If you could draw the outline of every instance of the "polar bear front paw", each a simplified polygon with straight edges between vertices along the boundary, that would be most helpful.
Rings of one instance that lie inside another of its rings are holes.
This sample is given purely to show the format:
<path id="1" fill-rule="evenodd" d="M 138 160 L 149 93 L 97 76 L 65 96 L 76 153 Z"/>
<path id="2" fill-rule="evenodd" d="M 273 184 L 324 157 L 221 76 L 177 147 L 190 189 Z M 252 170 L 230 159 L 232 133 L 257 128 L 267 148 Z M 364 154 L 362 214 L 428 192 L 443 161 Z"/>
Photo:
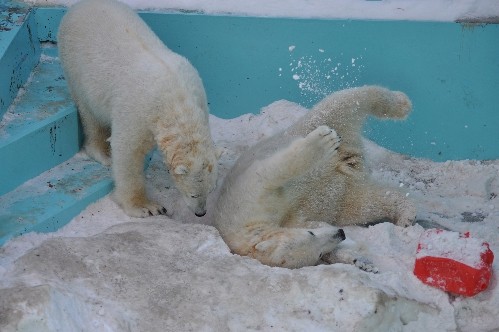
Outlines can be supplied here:
<path id="1" fill-rule="evenodd" d="M 141 218 L 158 215 L 163 215 L 172 216 L 168 212 L 164 207 L 160 205 L 155 203 L 150 202 L 141 206 L 128 206 L 123 208 L 126 214 L 132 217 Z"/>
<path id="2" fill-rule="evenodd" d="M 118 191 L 114 191 L 111 196 L 114 201 L 121 207 L 127 215 L 131 217 L 142 218 L 158 215 L 165 215 L 170 216 L 173 214 L 161 205 L 150 201 L 143 195 L 138 194 L 130 196 L 121 194 L 121 196 Z"/>
<path id="3" fill-rule="evenodd" d="M 128 215 L 132 217 L 142 218 L 150 216 L 163 215 L 171 216 L 173 214 L 166 209 L 166 208 L 159 204 L 148 199 L 145 192 L 142 188 L 137 188 L 133 189 L 133 186 L 121 185 L 120 187 L 119 182 L 111 195 L 111 197 L 124 211 Z"/>
<path id="4" fill-rule="evenodd" d="M 379 271 L 377 267 L 369 260 L 363 257 L 360 257 L 353 260 L 353 265 L 362 270 L 366 272 L 374 273 L 375 274 L 379 273 Z"/>
<path id="5" fill-rule="evenodd" d="M 326 160 L 330 160 L 332 156 L 336 154 L 341 139 L 336 132 L 327 126 L 319 126 L 305 137 L 298 138 L 293 141 L 290 146 L 267 159 L 261 164 L 263 168 L 268 169 L 270 163 L 274 171 L 271 175 L 266 171 L 267 176 L 275 180 L 276 178 L 289 179 L 294 179 L 302 173 L 307 172 L 316 165 Z"/>
<path id="6" fill-rule="evenodd" d="M 354 242 L 351 242 L 346 244 L 338 246 L 335 250 L 327 253 L 321 257 L 321 261 L 326 264 L 331 264 L 340 263 L 353 265 L 358 268 L 366 272 L 375 273 L 379 273 L 378 269 L 373 263 L 373 262 L 358 253 L 362 250 L 360 246 Z"/>

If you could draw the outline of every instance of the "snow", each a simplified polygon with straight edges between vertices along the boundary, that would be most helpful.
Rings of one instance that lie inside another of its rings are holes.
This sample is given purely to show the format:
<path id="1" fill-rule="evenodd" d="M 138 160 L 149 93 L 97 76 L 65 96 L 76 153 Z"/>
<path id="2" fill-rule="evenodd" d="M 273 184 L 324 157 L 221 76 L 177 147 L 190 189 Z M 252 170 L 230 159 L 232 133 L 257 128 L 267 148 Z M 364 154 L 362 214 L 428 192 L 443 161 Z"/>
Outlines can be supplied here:
<path id="1" fill-rule="evenodd" d="M 436 257 L 450 259 L 459 262 L 476 269 L 480 269 L 485 265 L 481 258 L 481 254 L 489 250 L 482 240 L 471 237 L 462 236 L 459 232 L 441 231 L 426 231 L 421 237 L 419 242 L 420 246 L 416 256 L 417 259 L 425 257 Z"/>
<path id="2" fill-rule="evenodd" d="M 499 6 L 496 0 L 389 0 L 376 1 L 356 0 L 316 0 L 312 1 L 300 0 L 236 0 L 230 1 L 220 0 L 124 0 L 122 1 L 137 9 L 160 9 L 172 11 L 195 12 L 210 14 L 220 14 L 279 17 L 320 18 L 351 19 L 384 19 L 407 20 L 449 21 L 464 20 L 475 20 L 479 18 L 498 21 L 499 13 Z M 38 5 L 70 5 L 78 0 L 24 0 L 25 2 Z"/>
<path id="3" fill-rule="evenodd" d="M 211 226 L 211 213 L 197 219 L 186 207 L 168 176 L 159 154 L 155 153 L 147 172 L 147 189 L 150 195 L 174 211 L 172 218 L 161 216 L 139 219 L 129 218 L 108 196 L 93 204 L 57 232 L 48 234 L 31 233 L 11 240 L 0 251 L 0 311 L 4 312 L 0 325 L 2 332 L 18 329 L 43 331 L 64 330 L 150 331 L 169 330 L 237 331 L 241 330 L 312 331 L 455 331 L 490 331 L 499 328 L 499 290 L 497 286 L 498 264 L 494 263 L 492 280 L 487 290 L 471 298 L 456 297 L 422 283 L 412 274 L 419 239 L 424 230 L 419 224 L 404 229 L 385 222 L 368 228 L 347 227 L 345 245 L 358 244 L 360 254 L 375 265 L 379 273 L 369 273 L 345 264 L 324 265 L 293 270 L 265 266 L 252 259 L 231 254 L 215 228 Z M 499 252 L 499 215 L 497 194 L 499 190 L 499 161 L 466 160 L 437 163 L 394 153 L 365 140 L 367 163 L 374 178 L 407 192 L 417 205 L 419 223 L 425 226 L 451 229 L 457 232 L 470 231 L 473 237 L 488 242 L 493 253 Z M 220 161 L 220 182 L 243 150 L 258 141 L 288 126 L 307 111 L 301 106 L 282 100 L 263 108 L 259 115 L 247 114 L 231 120 L 209 117 L 216 145 L 225 149 Z M 208 202 L 208 211 L 212 210 L 218 192 L 214 192 Z"/>

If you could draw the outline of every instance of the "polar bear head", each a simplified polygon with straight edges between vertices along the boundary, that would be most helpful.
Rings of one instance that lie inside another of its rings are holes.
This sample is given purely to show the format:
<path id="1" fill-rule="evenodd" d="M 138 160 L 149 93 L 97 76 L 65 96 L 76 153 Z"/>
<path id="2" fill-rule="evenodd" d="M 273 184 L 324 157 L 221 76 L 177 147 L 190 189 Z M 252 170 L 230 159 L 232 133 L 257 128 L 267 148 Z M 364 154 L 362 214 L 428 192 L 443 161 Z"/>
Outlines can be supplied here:
<path id="1" fill-rule="evenodd" d="M 196 216 L 201 217 L 206 214 L 206 204 L 208 194 L 215 189 L 217 178 L 217 159 L 214 155 L 202 160 L 196 159 L 176 165 L 171 172 L 176 186 L 180 191 L 185 202 L 189 208 Z"/>
<path id="2" fill-rule="evenodd" d="M 263 241 L 260 242 L 253 246 L 254 250 L 248 254 L 259 260 L 266 265 L 290 268 L 297 268 L 309 265 L 312 261 L 315 265 L 322 259 L 323 255 L 331 253 L 346 237 L 343 230 L 333 226 L 329 225 L 313 229 L 293 228 L 280 228 L 274 229 L 270 228 L 268 232 L 261 232 Z"/>
<path id="3" fill-rule="evenodd" d="M 218 160 L 221 154 L 215 147 L 210 134 L 209 127 L 203 122 L 197 123 L 195 119 L 191 119 L 185 123 L 177 122 L 175 126 L 167 126 L 160 123 L 158 133 L 156 138 L 159 150 L 163 153 L 165 163 L 173 180 L 183 199 L 189 208 L 196 216 L 200 217 L 206 215 L 206 204 L 208 194 L 215 189 L 218 176 Z M 208 122 L 207 117 L 202 120 Z"/>

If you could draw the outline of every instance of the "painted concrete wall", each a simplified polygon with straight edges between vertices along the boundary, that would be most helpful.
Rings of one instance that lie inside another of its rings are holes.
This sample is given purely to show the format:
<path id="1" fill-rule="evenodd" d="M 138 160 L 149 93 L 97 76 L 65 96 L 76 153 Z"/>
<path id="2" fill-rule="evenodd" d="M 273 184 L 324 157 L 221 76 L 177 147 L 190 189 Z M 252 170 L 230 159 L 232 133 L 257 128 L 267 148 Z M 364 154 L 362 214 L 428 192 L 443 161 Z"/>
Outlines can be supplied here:
<path id="1" fill-rule="evenodd" d="M 219 117 L 230 118 L 249 112 L 258 112 L 261 107 L 280 99 L 286 99 L 310 106 L 330 92 L 347 87 L 368 84 L 379 84 L 406 92 L 414 102 L 414 111 L 408 121 L 400 123 L 371 121 L 366 128 L 366 136 L 388 148 L 415 156 L 436 160 L 461 159 L 499 159 L 499 25 L 471 25 L 453 23 L 392 21 L 324 20 L 239 17 L 174 14 L 141 13 L 144 19 L 171 49 L 188 57 L 200 72 L 207 90 L 211 112 Z M 63 14 L 63 10 L 42 8 L 37 10 L 37 29 L 41 40 L 55 41 L 59 21 Z"/>

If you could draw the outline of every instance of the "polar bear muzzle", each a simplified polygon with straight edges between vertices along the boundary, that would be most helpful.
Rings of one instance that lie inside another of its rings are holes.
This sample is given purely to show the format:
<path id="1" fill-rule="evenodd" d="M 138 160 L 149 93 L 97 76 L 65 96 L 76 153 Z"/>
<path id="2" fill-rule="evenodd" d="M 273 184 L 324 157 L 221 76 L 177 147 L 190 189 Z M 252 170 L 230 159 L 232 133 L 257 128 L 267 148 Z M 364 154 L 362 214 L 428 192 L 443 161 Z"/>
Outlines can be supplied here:
<path id="1" fill-rule="evenodd" d="M 345 234 L 343 230 L 344 229 L 339 229 L 337 233 L 334 237 L 334 238 L 338 238 L 342 240 L 341 241 L 345 240 L 346 238 Z"/>

